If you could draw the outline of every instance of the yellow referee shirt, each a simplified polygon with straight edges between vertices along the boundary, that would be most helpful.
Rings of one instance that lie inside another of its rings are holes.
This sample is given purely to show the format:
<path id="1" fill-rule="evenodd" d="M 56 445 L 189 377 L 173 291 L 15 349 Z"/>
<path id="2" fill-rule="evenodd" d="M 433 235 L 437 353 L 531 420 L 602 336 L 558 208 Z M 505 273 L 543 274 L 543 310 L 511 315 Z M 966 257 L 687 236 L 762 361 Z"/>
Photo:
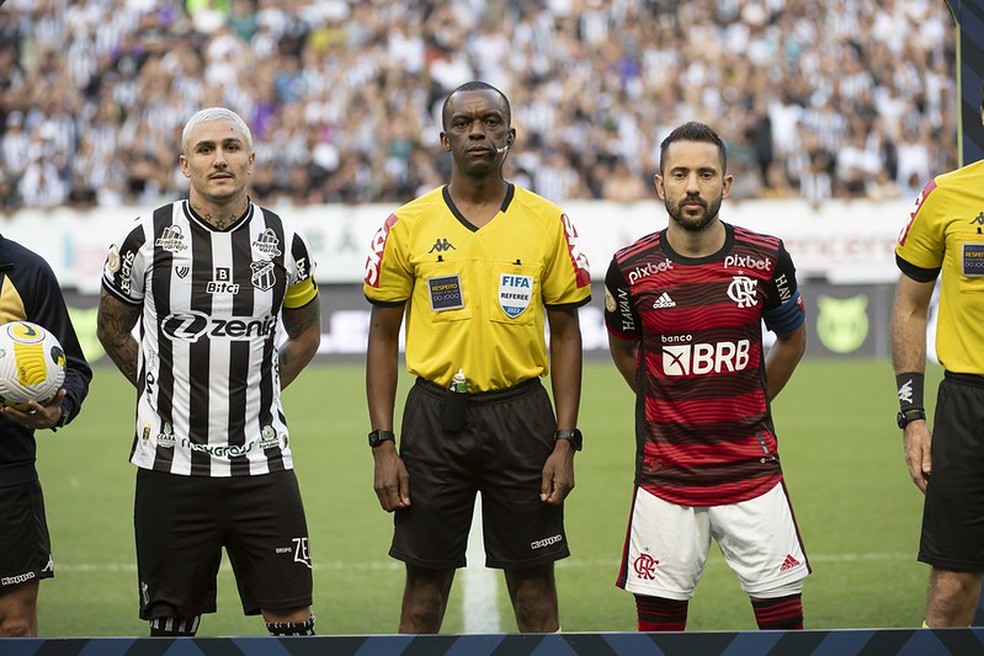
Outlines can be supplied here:
<path id="1" fill-rule="evenodd" d="M 919 196 L 909 222 L 900 234 L 896 250 L 897 263 L 904 274 L 918 281 L 927 282 L 934 280 L 942 270 L 936 344 L 937 356 L 946 369 L 953 372 L 984 375 L 984 254 L 984 160 L 938 176 L 927 184 Z"/>
<path id="2" fill-rule="evenodd" d="M 457 370 L 462 368 L 472 392 L 503 389 L 549 372 L 545 336 L 545 307 L 581 306 L 590 300 L 590 274 L 574 226 L 559 207 L 531 192 L 511 184 L 498 214 L 478 230 L 458 212 L 445 186 L 432 191 L 397 209 L 374 236 L 365 274 L 364 293 L 372 304 L 407 304 L 405 321 L 407 366 L 411 373 L 446 387 Z"/>

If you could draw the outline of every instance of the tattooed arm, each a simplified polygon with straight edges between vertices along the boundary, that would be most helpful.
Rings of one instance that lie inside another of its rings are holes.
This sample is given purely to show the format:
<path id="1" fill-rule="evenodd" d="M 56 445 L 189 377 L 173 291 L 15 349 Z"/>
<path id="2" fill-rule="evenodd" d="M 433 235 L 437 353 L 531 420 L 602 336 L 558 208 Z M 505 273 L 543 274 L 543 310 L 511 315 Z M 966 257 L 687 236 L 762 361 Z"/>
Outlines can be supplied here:
<path id="1" fill-rule="evenodd" d="M 132 330 L 140 316 L 141 310 L 140 306 L 127 305 L 102 289 L 100 297 L 97 320 L 97 336 L 106 352 L 126 378 L 136 387 L 137 381 L 138 343 L 132 334 Z"/>
<path id="2" fill-rule="evenodd" d="M 285 388 L 292 382 L 315 355 L 320 344 L 321 334 L 321 315 L 319 297 L 315 296 L 309 303 L 297 308 L 283 308 L 283 324 L 289 338 L 278 353 L 281 389 Z"/>

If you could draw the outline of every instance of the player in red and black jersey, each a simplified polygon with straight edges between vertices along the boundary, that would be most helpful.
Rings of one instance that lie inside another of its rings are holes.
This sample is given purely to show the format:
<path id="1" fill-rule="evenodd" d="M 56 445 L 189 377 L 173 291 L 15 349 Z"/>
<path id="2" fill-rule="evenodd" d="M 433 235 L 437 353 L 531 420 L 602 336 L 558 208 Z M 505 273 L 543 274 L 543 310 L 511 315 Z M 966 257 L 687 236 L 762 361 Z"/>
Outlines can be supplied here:
<path id="1" fill-rule="evenodd" d="M 726 171 L 726 150 L 718 135 L 706 125 L 690 122 L 674 130 L 661 145 L 661 164 L 654 181 L 671 219 L 666 229 L 645 237 L 615 254 L 606 277 L 606 317 L 611 353 L 617 367 L 637 395 L 637 463 L 633 506 L 617 585 L 636 594 L 640 630 L 683 630 L 688 605 L 700 576 L 713 536 L 751 599 L 760 629 L 802 629 L 802 582 L 810 570 L 785 489 L 770 404 L 792 374 L 806 347 L 805 315 L 792 260 L 780 239 L 721 222 L 717 213 L 734 180 Z M 766 353 L 762 340 L 762 322 L 777 335 L 775 344 Z"/>

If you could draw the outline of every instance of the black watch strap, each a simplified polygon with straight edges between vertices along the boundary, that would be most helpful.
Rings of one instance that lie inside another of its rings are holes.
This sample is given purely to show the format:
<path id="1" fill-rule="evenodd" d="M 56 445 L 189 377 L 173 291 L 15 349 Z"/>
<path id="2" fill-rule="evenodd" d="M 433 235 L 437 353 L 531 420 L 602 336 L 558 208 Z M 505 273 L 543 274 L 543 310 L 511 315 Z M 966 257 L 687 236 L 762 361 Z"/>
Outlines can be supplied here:
<path id="1" fill-rule="evenodd" d="M 900 410 L 897 415 L 897 424 L 900 429 L 904 429 L 910 422 L 917 420 L 925 420 L 926 416 L 925 409 L 920 407 L 911 407 L 904 410 Z"/>
<path id="2" fill-rule="evenodd" d="M 583 447 L 583 437 L 580 429 L 574 428 L 572 429 L 558 429 L 555 433 L 555 440 L 568 440 L 571 446 L 574 451 L 581 451 Z"/>
<path id="3" fill-rule="evenodd" d="M 374 448 L 385 442 L 390 441 L 395 443 L 395 434 L 393 431 L 376 429 L 372 431 L 368 434 L 368 442 L 370 447 Z"/>

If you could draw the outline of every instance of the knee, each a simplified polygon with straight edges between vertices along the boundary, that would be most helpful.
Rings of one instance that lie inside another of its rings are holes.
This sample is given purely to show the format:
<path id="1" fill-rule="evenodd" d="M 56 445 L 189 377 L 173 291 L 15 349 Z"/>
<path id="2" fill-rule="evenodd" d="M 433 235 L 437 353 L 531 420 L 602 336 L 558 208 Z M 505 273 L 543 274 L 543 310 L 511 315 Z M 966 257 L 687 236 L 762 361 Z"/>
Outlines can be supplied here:
<path id="1" fill-rule="evenodd" d="M 15 637 L 35 637 L 36 633 L 33 628 L 32 622 L 26 617 L 22 617 L 0 616 L 0 638 Z"/>

